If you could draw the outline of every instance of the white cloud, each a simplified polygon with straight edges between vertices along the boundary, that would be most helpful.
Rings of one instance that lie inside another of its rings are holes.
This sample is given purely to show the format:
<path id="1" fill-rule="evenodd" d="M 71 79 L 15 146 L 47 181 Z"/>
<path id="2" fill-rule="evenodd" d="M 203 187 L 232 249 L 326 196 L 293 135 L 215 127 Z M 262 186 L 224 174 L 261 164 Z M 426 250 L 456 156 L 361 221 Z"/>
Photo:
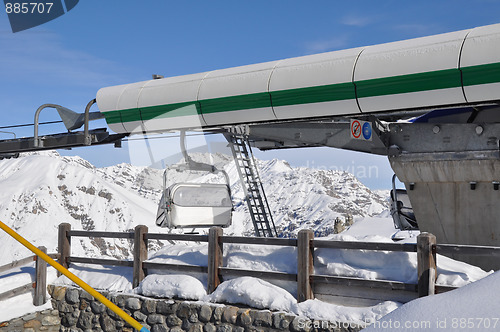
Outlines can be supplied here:
<path id="1" fill-rule="evenodd" d="M 348 39 L 347 35 L 342 35 L 334 37 L 329 39 L 313 41 L 308 43 L 305 45 L 307 54 L 310 54 L 324 52 L 337 50 L 345 48 L 348 44 Z"/>
<path id="2" fill-rule="evenodd" d="M 375 20 L 373 17 L 356 15 L 350 15 L 343 17 L 340 21 L 341 24 L 349 26 L 360 27 L 364 27 L 370 24 L 375 22 Z"/>
<path id="3" fill-rule="evenodd" d="M 102 84 L 107 84 L 111 81 L 116 81 L 116 75 L 120 72 L 117 64 L 90 54 L 63 46 L 62 41 L 57 34 L 47 31 L 32 31 L 15 34 L 11 33 L 0 33 L 0 58 L 0 71 L 2 75 L 0 82 L 4 83 L 13 80 L 27 80 L 41 82 L 48 82 L 57 81 L 58 85 L 81 86 L 94 86 Z"/>

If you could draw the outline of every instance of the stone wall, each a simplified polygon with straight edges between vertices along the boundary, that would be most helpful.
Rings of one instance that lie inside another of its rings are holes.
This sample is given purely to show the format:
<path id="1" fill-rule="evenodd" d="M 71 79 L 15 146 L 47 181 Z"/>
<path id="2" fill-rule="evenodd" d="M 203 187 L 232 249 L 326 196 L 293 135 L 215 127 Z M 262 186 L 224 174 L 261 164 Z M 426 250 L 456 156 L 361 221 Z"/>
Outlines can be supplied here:
<path id="1" fill-rule="evenodd" d="M 333 332 L 360 331 L 359 327 L 320 321 L 311 321 L 306 318 L 290 314 L 225 305 L 176 300 L 154 299 L 137 296 L 103 292 L 101 293 L 152 332 L 217 332 L 290 331 L 294 332 L 313 331 L 329 331 Z M 95 299 L 89 294 L 81 289 L 69 287 L 48 286 L 52 298 L 54 309 L 51 313 L 58 312 L 60 317 L 60 332 L 101 331 L 112 332 L 117 331 L 135 331 L 132 327 L 127 324 L 113 312 Z"/>
<path id="2" fill-rule="evenodd" d="M 60 321 L 59 312 L 56 310 L 46 310 L 36 313 L 28 314 L 20 318 L 17 318 L 7 322 L 0 323 L 0 332 L 16 332 L 20 331 L 31 332 L 56 332 L 60 330 Z"/>

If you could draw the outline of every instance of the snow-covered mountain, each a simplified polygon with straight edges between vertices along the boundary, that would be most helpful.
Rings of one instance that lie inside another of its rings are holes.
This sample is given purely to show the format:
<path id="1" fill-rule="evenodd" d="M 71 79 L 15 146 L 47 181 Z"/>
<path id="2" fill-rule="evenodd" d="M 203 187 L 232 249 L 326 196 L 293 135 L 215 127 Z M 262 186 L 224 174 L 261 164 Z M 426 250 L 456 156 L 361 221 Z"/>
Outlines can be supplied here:
<path id="1" fill-rule="evenodd" d="M 117 231 L 128 231 L 140 224 L 147 225 L 152 232 L 168 232 L 155 225 L 155 217 L 163 181 L 163 170 L 122 164 L 105 168 L 97 168 L 79 157 L 62 157 L 56 152 L 23 154 L 20 158 L 0 161 L 0 219 L 36 245 L 45 245 L 51 253 L 56 250 L 58 224 L 65 222 L 70 223 L 73 229 Z M 284 236 L 295 236 L 299 229 L 311 228 L 320 236 L 334 233 L 334 222 L 337 217 L 343 223 L 347 214 L 357 217 L 377 215 L 387 208 L 386 198 L 369 190 L 350 174 L 345 172 L 290 167 L 284 160 L 258 161 L 262 179 L 278 231 Z M 225 234 L 252 235 L 253 231 L 235 166 L 231 157 L 220 154 L 213 155 L 195 154 L 192 159 L 211 163 L 226 170 L 230 177 L 234 204 L 233 225 L 225 230 Z M 131 243 L 127 240 L 112 240 L 73 238 L 72 251 L 75 255 L 125 257 L 130 257 Z M 7 235 L 2 233 L 0 239 L 4 253 L 0 258 L 0 265 L 31 254 Z M 211 174 L 205 175 L 195 172 L 179 172 L 170 168 L 167 172 L 167 183 L 193 181 L 222 182 Z M 161 243 L 152 243 L 152 249 Z"/>

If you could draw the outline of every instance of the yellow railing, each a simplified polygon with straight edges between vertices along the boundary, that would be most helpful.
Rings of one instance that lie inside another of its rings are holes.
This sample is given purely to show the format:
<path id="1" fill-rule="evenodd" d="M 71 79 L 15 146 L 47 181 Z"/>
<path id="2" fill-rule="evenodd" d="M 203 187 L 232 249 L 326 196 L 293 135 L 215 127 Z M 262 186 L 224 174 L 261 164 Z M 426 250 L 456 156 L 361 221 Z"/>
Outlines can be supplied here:
<path id="1" fill-rule="evenodd" d="M 0 228 L 38 256 L 82 288 L 107 307 L 114 312 L 134 328 L 141 332 L 149 332 L 149 330 L 143 326 L 129 315 L 113 303 L 82 280 L 55 261 L 16 232 L 2 222 L 0 220 Z"/>

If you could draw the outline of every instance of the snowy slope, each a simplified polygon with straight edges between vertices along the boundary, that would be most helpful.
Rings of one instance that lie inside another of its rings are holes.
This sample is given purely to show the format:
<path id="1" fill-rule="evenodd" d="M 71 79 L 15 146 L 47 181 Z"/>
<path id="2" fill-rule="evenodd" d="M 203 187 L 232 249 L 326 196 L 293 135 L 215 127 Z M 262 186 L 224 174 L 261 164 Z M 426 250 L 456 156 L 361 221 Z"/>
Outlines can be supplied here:
<path id="1" fill-rule="evenodd" d="M 91 164 L 79 157 L 60 157 L 56 152 L 40 154 L 32 154 L 15 159 L 0 161 L 0 219 L 37 246 L 46 246 L 49 252 L 55 252 L 57 245 L 57 230 L 60 223 L 70 223 L 73 229 L 117 231 L 125 231 L 133 229 L 139 223 L 154 227 L 154 215 L 157 205 L 135 193 L 103 179 Z M 117 257 L 127 257 L 131 246 L 127 240 L 114 240 L 98 241 L 82 238 L 72 241 L 72 251 L 76 254 L 91 256 L 107 255 Z M 30 255 L 30 253 L 7 235 L 1 232 L 0 241 L 5 254 L 0 257 L 0 265 Z"/>
<path id="2" fill-rule="evenodd" d="M 356 218 L 377 215 L 387 209 L 387 197 L 371 191 L 357 180 L 351 173 L 336 171 L 317 170 L 305 168 L 292 168 L 284 161 L 274 159 L 270 161 L 257 161 L 265 190 L 278 232 L 285 237 L 296 236 L 299 230 L 305 228 L 313 229 L 318 237 L 334 233 L 334 220 L 338 217 L 343 221 L 348 213 Z M 126 164 L 115 165 L 98 171 L 105 179 L 133 191 L 142 196 L 155 202 L 160 200 L 163 171 L 142 167 L 136 167 Z M 218 168 L 222 168 L 229 174 L 235 207 L 233 225 L 224 233 L 238 235 L 253 235 L 253 230 L 235 165 L 230 156 L 219 154 L 196 154 L 192 156 L 195 161 L 213 164 Z M 213 175 L 196 172 L 180 172 L 170 169 L 167 173 L 167 185 L 177 182 L 195 181 L 224 183 L 222 177 L 217 179 Z"/>
<path id="3" fill-rule="evenodd" d="M 58 223 L 69 222 L 74 229 L 118 231 L 129 231 L 139 224 L 144 224 L 154 231 L 167 231 L 154 226 L 156 205 L 160 195 L 163 171 L 123 164 L 102 169 L 95 168 L 83 159 L 76 157 L 62 157 L 53 152 L 38 154 L 29 154 L 17 159 L 0 161 L 0 180 L 3 190 L 0 194 L 0 218 L 36 245 L 45 245 L 51 253 L 56 250 Z M 371 192 L 348 173 L 292 168 L 284 161 L 273 160 L 264 162 L 259 161 L 261 173 L 278 229 L 286 236 L 293 236 L 301 228 L 313 228 L 317 234 L 352 241 L 389 241 L 394 231 L 391 219 L 370 217 L 383 211 L 386 205 L 385 198 Z M 372 255 L 362 251 L 346 252 L 339 250 L 318 250 L 316 269 L 322 273 L 415 282 L 416 256 L 405 254 L 395 257 L 382 253 Z M 225 247 L 225 265 L 229 267 L 294 273 L 296 268 L 286 256 L 295 255 L 294 248 L 272 248 L 264 246 L 233 245 Z M 377 319 L 400 305 L 393 303 L 362 309 L 335 306 L 313 301 L 299 306 L 298 312 L 312 318 L 351 321 L 359 321 L 359 317 L 366 316 Z M 122 267 L 87 267 L 81 264 L 72 266 L 71 270 L 95 288 L 131 292 L 132 269 Z M 150 248 L 150 260 L 160 262 L 205 265 L 207 260 L 206 245 L 188 245 L 177 243 Z M 253 234 L 234 164 L 226 155 L 216 155 L 213 163 L 226 169 L 230 176 L 235 205 L 233 226 L 225 230 L 225 234 Z M 72 252 L 77 256 L 130 258 L 130 243 L 126 240 L 109 240 L 73 239 Z M 447 264 L 439 271 L 441 284 L 461 285 L 483 278 L 487 273 L 471 266 L 439 258 L 440 264 Z M 1 233 L 0 238 L 4 252 L 0 265 L 31 254 Z M 23 300 L 14 304 L 7 301 L 0 303 L 0 320 L 6 320 L 35 309 Z M 180 173 L 170 169 L 167 174 L 168 183 L 182 181 L 222 181 L 209 174 L 198 179 L 199 173 Z M 15 280 L 29 280 L 33 271 L 29 269 L 23 268 L 7 276 L 0 276 L 0 288 L 10 288 Z M 339 216 L 343 221 L 346 213 L 354 215 L 356 223 L 340 235 L 333 234 L 333 220 Z M 162 291 L 180 292 L 177 285 L 185 276 L 167 282 L 168 276 L 157 275 L 157 281 L 164 281 Z M 288 291 L 293 296 L 295 289 L 289 285 L 265 285 L 274 292 Z M 242 289 L 233 285 L 219 295 L 227 301 Z M 251 304 L 265 306 L 268 300 L 273 300 L 272 296 Z M 262 282 L 250 281 L 249 292 Z M 206 283 L 205 276 L 195 276 L 202 285 Z M 199 155 L 197 160 L 206 162 L 207 155 Z M 414 241 L 417 233 L 413 233 L 407 241 Z M 296 306 L 291 299 L 283 305 Z M 58 283 L 71 283 L 63 278 Z M 49 281 L 55 281 L 52 273 Z M 286 290 L 274 288 L 280 286 Z"/>
<path id="4" fill-rule="evenodd" d="M 422 298 L 412 301 L 387 315 L 370 327 L 363 330 L 367 332 L 378 331 L 472 331 L 500 331 L 500 302 L 497 297 L 500 289 L 500 271 L 497 272 L 479 281 L 450 292 Z"/>
<path id="5" fill-rule="evenodd" d="M 163 174 L 162 170 L 123 164 L 101 169 L 78 157 L 61 157 L 56 151 L 23 155 L 20 159 L 0 160 L 0 184 L 3 189 L 0 193 L 0 219 L 36 245 L 45 245 L 51 253 L 56 249 L 58 224 L 65 222 L 70 223 L 73 229 L 115 231 L 127 231 L 142 223 L 157 232 L 167 232 L 154 224 L 157 204 L 161 196 Z M 263 182 L 278 231 L 284 236 L 295 236 L 300 229 L 309 228 L 315 230 L 317 236 L 332 234 L 334 230 L 334 220 L 338 217 L 343 221 L 346 214 L 352 214 L 355 218 L 377 215 L 386 208 L 385 198 L 373 193 L 350 174 L 345 172 L 291 168 L 284 160 L 258 161 Z M 212 163 L 229 172 L 235 207 L 233 225 L 225 231 L 226 234 L 253 235 L 253 230 L 236 169 L 231 157 L 221 154 L 196 154 L 194 160 Z M 130 256 L 130 243 L 126 240 L 93 240 L 83 238 L 74 240 L 72 251 L 76 254 L 122 258 Z M 167 174 L 168 183 L 192 181 L 222 182 L 212 175 L 195 172 L 180 172 L 170 169 Z M 0 265 L 30 254 L 6 235 L 0 233 L 0 240 L 8 254 L 0 257 Z"/>

